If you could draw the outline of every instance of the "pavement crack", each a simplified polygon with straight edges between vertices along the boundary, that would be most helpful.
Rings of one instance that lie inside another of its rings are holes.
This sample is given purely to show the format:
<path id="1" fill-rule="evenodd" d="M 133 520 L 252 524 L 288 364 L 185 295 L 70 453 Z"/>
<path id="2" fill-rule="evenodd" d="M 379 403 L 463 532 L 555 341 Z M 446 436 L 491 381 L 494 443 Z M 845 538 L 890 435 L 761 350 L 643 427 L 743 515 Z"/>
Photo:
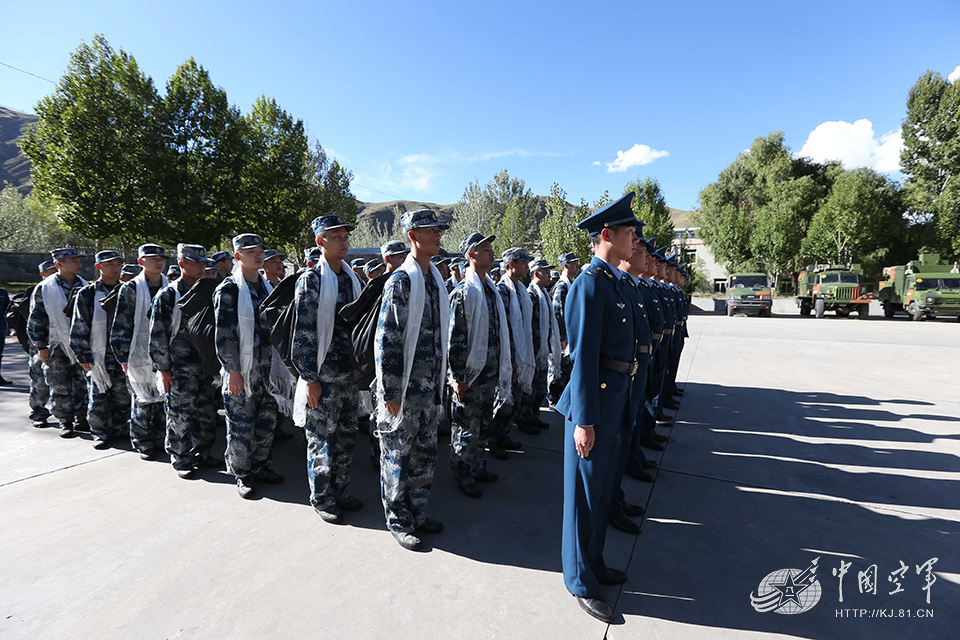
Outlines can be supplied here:
<path id="1" fill-rule="evenodd" d="M 17 479 L 1 484 L 0 488 L 2 488 L 26 481 L 84 465 L 114 457 L 127 452 L 119 451 L 89 460 L 53 469 L 40 473 L 22 478 Z"/>

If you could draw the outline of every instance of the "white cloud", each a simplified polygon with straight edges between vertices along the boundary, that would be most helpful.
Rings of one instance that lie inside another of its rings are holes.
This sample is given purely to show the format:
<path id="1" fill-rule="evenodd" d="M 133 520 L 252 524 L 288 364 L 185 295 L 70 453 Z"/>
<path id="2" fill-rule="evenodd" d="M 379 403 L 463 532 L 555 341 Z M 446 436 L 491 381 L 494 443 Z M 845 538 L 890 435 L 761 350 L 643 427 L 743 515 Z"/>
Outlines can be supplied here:
<path id="1" fill-rule="evenodd" d="M 591 167 L 596 166 L 602 166 L 601 162 L 599 161 L 595 161 L 590 164 Z"/>
<path id="2" fill-rule="evenodd" d="M 817 162 L 840 161 L 845 168 L 867 167 L 880 172 L 888 173 L 900 171 L 899 160 L 903 144 L 900 130 L 889 132 L 877 138 L 874 132 L 872 122 L 867 119 L 861 119 L 852 123 L 841 121 L 829 121 L 820 124 L 810 133 L 804 145 L 796 155 L 808 157 Z"/>
<path id="3" fill-rule="evenodd" d="M 952 83 L 959 79 L 960 79 L 960 64 L 948 75 L 948 80 Z"/>
<path id="4" fill-rule="evenodd" d="M 624 172 L 631 167 L 647 165 L 659 158 L 668 156 L 669 152 L 654 149 L 646 145 L 640 144 L 636 144 L 627 151 L 618 151 L 616 160 L 606 165 L 608 173 Z"/>

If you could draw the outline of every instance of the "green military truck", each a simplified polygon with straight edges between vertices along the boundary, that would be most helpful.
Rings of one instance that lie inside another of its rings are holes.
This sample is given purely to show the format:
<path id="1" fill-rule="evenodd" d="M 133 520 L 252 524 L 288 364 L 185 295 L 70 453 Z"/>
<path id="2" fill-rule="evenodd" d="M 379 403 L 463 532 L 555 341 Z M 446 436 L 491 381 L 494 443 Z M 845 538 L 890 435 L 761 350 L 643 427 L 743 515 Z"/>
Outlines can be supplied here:
<path id="1" fill-rule="evenodd" d="M 808 316 L 814 313 L 817 318 L 822 318 L 826 311 L 834 311 L 839 317 L 845 317 L 855 311 L 860 319 L 869 318 L 869 306 L 872 296 L 862 291 L 861 284 L 863 274 L 859 264 L 851 265 L 810 265 L 798 275 L 797 303 L 801 316 Z"/>
<path id="2" fill-rule="evenodd" d="M 772 295 L 771 280 L 768 275 L 760 273 L 736 273 L 729 276 L 727 284 L 727 315 L 731 316 L 737 312 L 754 312 L 760 317 L 772 315 Z"/>
<path id="3" fill-rule="evenodd" d="M 956 262 L 951 265 L 941 260 L 938 253 L 920 253 L 918 260 L 912 261 L 905 265 L 893 266 L 884 268 L 883 275 L 887 279 L 879 283 L 878 296 L 886 318 L 892 318 L 898 312 L 906 312 L 911 320 L 931 319 L 941 317 L 956 317 L 960 320 L 960 268 Z"/>

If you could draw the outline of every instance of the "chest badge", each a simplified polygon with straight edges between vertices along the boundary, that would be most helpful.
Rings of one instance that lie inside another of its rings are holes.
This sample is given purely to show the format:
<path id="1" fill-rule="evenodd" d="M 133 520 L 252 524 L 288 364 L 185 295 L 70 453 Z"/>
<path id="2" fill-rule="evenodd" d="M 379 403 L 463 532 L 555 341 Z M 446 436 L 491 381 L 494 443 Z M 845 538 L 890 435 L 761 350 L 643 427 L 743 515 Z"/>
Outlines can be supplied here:
<path id="1" fill-rule="evenodd" d="M 618 308 L 622 310 L 625 308 L 625 304 L 623 303 L 616 303 Z"/>

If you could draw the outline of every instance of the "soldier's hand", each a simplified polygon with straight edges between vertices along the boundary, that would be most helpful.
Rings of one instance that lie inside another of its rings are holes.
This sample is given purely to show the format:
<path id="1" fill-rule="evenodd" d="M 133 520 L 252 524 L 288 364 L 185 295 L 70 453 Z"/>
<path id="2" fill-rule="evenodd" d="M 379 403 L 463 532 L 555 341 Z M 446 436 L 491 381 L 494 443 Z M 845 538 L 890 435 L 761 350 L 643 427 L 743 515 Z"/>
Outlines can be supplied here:
<path id="1" fill-rule="evenodd" d="M 164 392 L 169 392 L 172 384 L 172 375 L 171 371 L 160 371 L 161 378 L 164 390 Z"/>
<path id="2" fill-rule="evenodd" d="M 322 394 L 323 386 L 322 388 L 322 383 L 307 383 L 306 387 L 308 404 L 311 409 L 318 409 L 319 405 L 319 400 Z"/>
<path id="3" fill-rule="evenodd" d="M 464 382 L 453 382 L 453 390 L 456 398 L 459 403 L 462 403 L 463 397 L 468 385 Z"/>
<path id="4" fill-rule="evenodd" d="M 92 363 L 79 363 L 79 366 L 85 370 L 86 371 L 90 371 L 92 367 Z"/>
<path id="5" fill-rule="evenodd" d="M 123 371 L 125 375 L 128 373 L 128 364 L 126 363 L 122 363 L 121 366 Z"/>
<path id="6" fill-rule="evenodd" d="M 49 365 L 49 349 L 45 349 L 38 350 L 38 355 L 44 365 Z"/>
<path id="7" fill-rule="evenodd" d="M 242 374 L 239 372 L 229 372 L 228 381 L 228 390 L 231 395 L 241 395 L 243 392 L 243 387 L 244 383 Z"/>
<path id="8" fill-rule="evenodd" d="M 583 458 L 586 459 L 594 445 L 595 439 L 594 427 L 583 427 L 577 424 L 574 434 L 574 438 L 578 455 Z"/>
<path id="9" fill-rule="evenodd" d="M 561 348 L 562 350 L 566 350 L 568 345 L 568 342 L 565 340 L 561 340 L 560 345 L 561 343 Z"/>
<path id="10" fill-rule="evenodd" d="M 390 415 L 395 416 L 398 414 L 402 403 L 391 403 L 387 402 L 385 405 Z"/>

